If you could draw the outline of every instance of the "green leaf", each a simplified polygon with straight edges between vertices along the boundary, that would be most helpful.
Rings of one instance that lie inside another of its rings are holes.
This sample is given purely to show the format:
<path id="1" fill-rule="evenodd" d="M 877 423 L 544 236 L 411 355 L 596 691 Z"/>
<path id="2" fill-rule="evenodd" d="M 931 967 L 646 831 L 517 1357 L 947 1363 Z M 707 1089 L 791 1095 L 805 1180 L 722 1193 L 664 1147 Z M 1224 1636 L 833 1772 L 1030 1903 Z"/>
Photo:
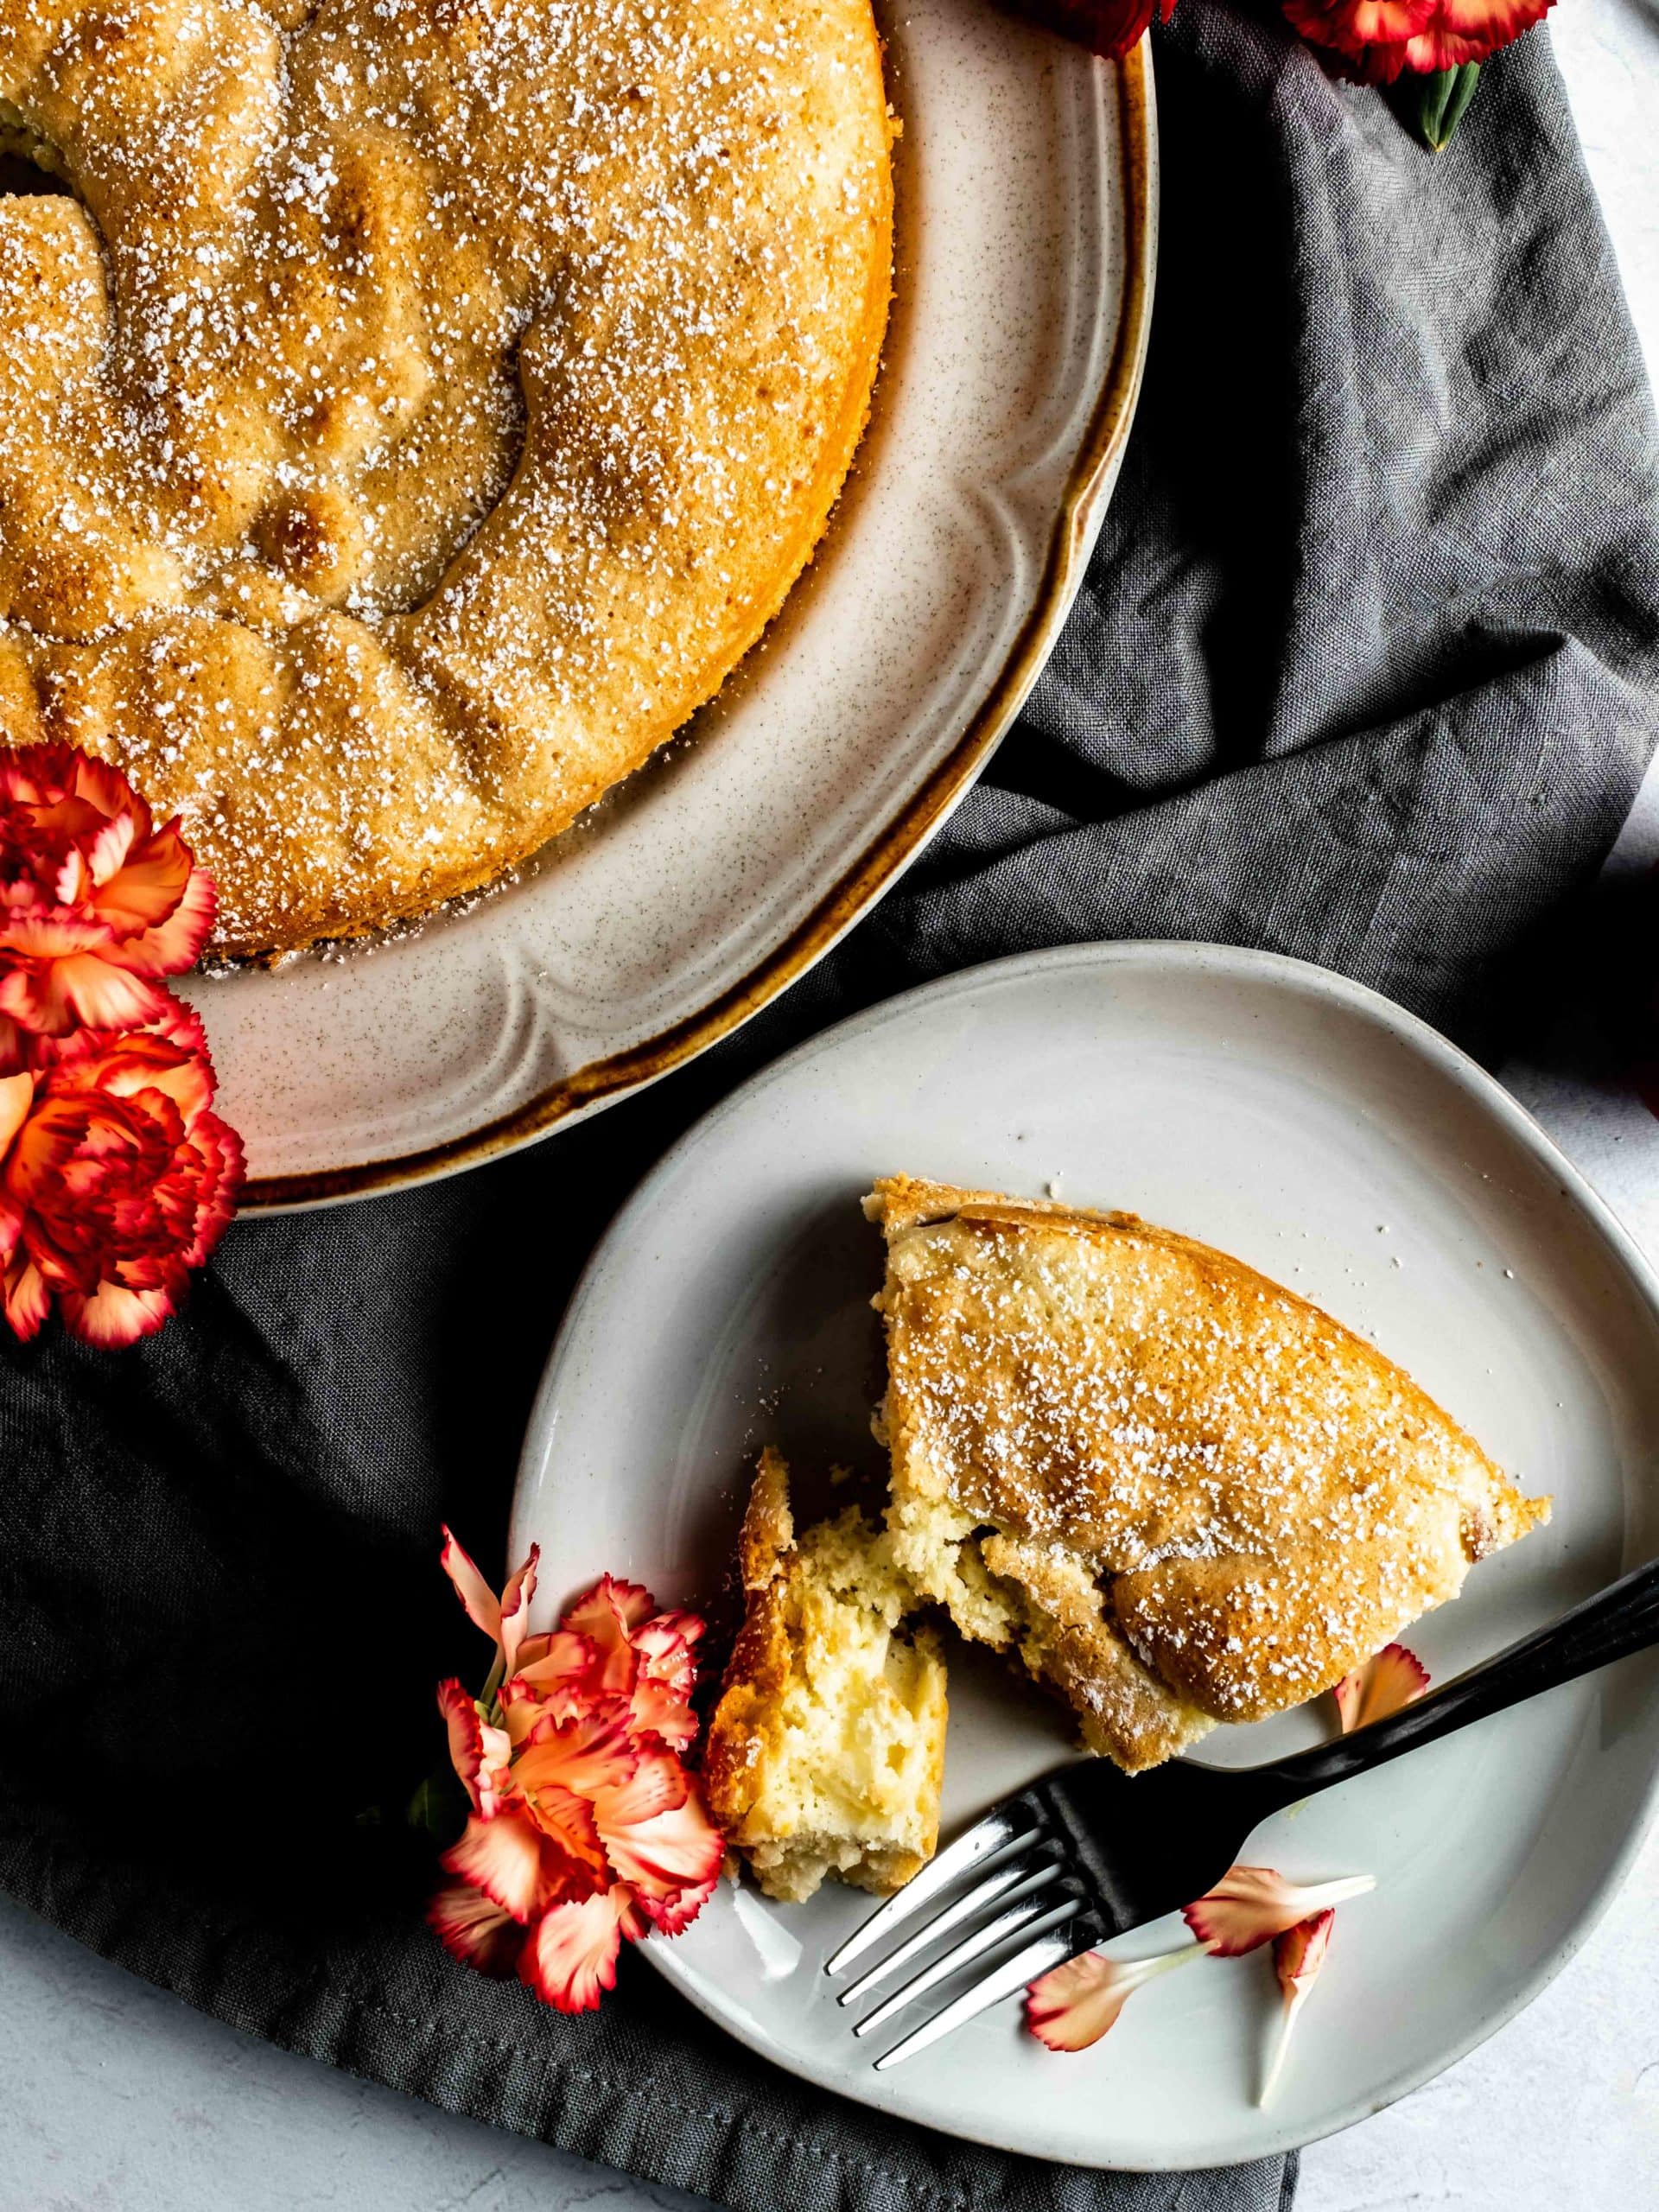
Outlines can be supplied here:
<path id="1" fill-rule="evenodd" d="M 405 1817 L 410 1828 L 429 1838 L 435 1844 L 445 1847 L 455 1840 L 464 1825 L 467 1808 L 464 1796 L 452 1770 L 446 1766 L 433 1772 L 416 1787 L 408 1803 Z"/>
<path id="2" fill-rule="evenodd" d="M 1428 74 L 1422 78 L 1417 108 L 1417 124 L 1422 138 L 1430 149 L 1439 153 L 1447 144 L 1473 98 L 1480 73 L 1480 64 L 1472 62 Z"/>

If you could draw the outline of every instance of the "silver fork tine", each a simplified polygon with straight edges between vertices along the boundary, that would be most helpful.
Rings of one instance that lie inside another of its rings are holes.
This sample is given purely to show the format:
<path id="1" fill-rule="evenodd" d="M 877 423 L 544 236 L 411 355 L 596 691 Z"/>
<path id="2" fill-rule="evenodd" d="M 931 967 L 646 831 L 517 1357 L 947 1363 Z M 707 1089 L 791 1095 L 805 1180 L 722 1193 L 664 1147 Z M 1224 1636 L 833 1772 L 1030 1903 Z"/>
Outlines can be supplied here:
<path id="1" fill-rule="evenodd" d="M 1050 1845 L 1046 1855 L 1035 1861 L 1018 1853 L 940 1913 L 839 1993 L 837 2002 L 845 2007 L 911 1960 L 929 1945 L 1001 1897 L 1011 1903 L 1020 1895 L 1043 1885 L 1059 1870 L 1058 1847 Z"/>
<path id="2" fill-rule="evenodd" d="M 1003 1808 L 988 1814 L 924 1868 L 907 1885 L 871 1914 L 826 1962 L 824 1972 L 833 1975 L 844 1970 L 953 1880 L 1032 1833 Z"/>
<path id="3" fill-rule="evenodd" d="M 887 2070 L 900 2063 L 1055 1966 L 1077 1955 L 1074 1936 L 1063 1927 L 1041 1937 L 1001 1964 L 916 2029 L 874 2062 L 874 2070 Z"/>
<path id="4" fill-rule="evenodd" d="M 860 2037 L 869 2033 L 929 1989 L 974 1960 L 1017 1936 L 1025 1935 L 1033 1938 L 1075 1917 L 1083 1908 L 1075 1892 L 1069 1892 L 1058 1905 L 1039 1894 L 1009 1907 L 904 1985 L 867 2017 L 855 2024 L 852 2033 Z"/>

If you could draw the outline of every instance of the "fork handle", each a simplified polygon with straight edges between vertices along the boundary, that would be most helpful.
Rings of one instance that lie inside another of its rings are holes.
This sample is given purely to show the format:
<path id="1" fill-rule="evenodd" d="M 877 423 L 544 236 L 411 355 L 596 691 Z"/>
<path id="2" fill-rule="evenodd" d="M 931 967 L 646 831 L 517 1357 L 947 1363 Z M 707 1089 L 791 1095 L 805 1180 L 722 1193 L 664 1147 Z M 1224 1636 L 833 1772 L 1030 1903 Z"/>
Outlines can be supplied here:
<path id="1" fill-rule="evenodd" d="M 1624 1656 L 1659 1643 L 1659 1560 L 1633 1571 L 1556 1620 L 1414 1703 L 1333 1742 L 1249 1771 L 1277 1805 L 1292 1803 Z"/>

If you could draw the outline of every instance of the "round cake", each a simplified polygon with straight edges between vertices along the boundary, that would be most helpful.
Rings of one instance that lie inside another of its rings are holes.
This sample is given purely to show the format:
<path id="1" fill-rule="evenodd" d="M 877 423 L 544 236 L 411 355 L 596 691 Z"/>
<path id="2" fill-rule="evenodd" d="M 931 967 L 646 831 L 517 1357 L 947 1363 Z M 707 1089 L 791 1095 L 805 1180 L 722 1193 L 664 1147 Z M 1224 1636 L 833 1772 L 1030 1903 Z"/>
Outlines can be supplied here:
<path id="1" fill-rule="evenodd" d="M 409 918 L 492 878 L 553 836 L 709 700 L 775 613 L 822 532 L 866 420 L 891 289 L 891 133 L 870 0 L 333 0 L 310 12 L 283 0 L 0 0 L 0 142 L 43 172 L 41 191 L 0 198 L 0 735 L 13 744 L 62 737 L 119 763 L 163 817 L 175 812 L 219 887 L 218 950 L 266 953 Z"/>

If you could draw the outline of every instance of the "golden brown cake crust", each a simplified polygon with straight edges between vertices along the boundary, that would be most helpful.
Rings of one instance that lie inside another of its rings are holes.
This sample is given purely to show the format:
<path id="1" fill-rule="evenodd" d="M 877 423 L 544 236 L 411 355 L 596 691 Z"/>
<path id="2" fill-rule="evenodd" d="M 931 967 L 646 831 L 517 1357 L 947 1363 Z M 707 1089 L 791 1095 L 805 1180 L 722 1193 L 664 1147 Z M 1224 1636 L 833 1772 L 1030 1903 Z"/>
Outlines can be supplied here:
<path id="1" fill-rule="evenodd" d="M 1315 1306 L 1220 1252 L 1122 1213 L 1095 1213 L 897 1178 L 880 1183 L 866 1207 L 887 1231 L 889 1386 L 884 1417 L 893 1460 L 893 1521 L 918 1549 L 965 1541 L 991 1577 L 1035 1599 L 1039 1618 L 1025 1656 L 1077 1704 L 1090 1741 L 1131 1768 L 1154 1763 L 1216 1721 L 1258 1719 L 1325 1690 L 1421 1613 L 1456 1595 L 1471 1563 L 1547 1518 L 1548 1501 L 1529 1500 L 1397 1365 Z M 965 1586 L 951 1605 L 960 1623 L 975 1599 Z"/>
<path id="2" fill-rule="evenodd" d="M 732 1843 L 741 1843 L 760 1776 L 758 1747 L 769 1725 L 769 1716 L 789 1670 L 790 1643 L 784 1607 L 785 1563 L 794 1541 L 785 1463 L 768 1449 L 759 1464 L 739 1539 L 739 1565 L 745 1598 L 745 1617 L 723 1678 L 721 1696 L 707 1736 L 702 1771 L 705 1794 L 713 1819 Z"/>
<path id="3" fill-rule="evenodd" d="M 0 741 L 64 737 L 120 763 L 163 817 L 174 811 L 220 887 L 219 950 L 278 950 L 415 915 L 525 857 L 637 766 L 715 691 L 775 613 L 823 530 L 867 416 L 891 276 L 890 127 L 870 0 L 131 0 L 116 16 L 84 0 L 0 0 L 0 142 L 71 181 L 76 196 L 0 198 Z"/>

